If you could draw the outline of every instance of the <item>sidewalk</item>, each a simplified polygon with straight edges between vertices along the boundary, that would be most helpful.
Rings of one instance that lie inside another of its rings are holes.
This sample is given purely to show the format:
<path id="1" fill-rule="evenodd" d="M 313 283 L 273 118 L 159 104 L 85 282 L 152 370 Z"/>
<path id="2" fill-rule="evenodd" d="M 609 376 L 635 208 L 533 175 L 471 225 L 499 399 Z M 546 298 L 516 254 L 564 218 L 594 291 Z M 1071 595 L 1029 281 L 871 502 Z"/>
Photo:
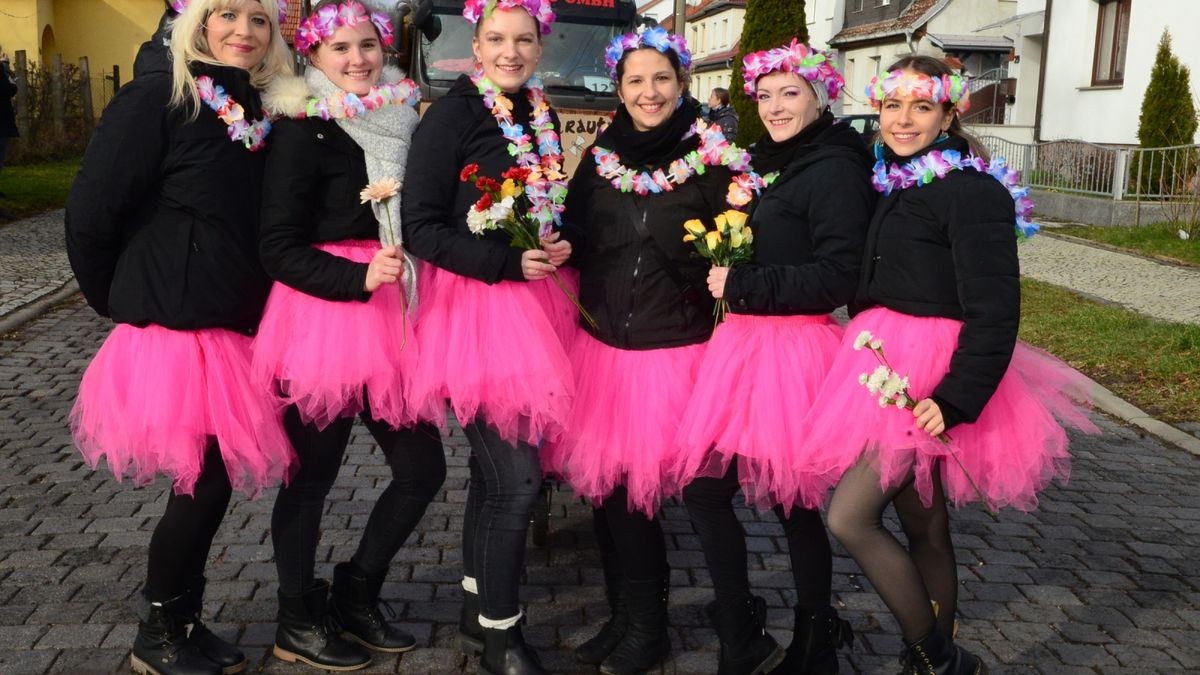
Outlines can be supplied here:
<path id="1" fill-rule="evenodd" d="M 37 309 L 60 290 L 74 281 L 66 255 L 64 241 L 63 210 L 58 210 L 27 219 L 0 226 L 0 326 L 4 325 L 6 319 L 22 313 L 22 309 Z"/>

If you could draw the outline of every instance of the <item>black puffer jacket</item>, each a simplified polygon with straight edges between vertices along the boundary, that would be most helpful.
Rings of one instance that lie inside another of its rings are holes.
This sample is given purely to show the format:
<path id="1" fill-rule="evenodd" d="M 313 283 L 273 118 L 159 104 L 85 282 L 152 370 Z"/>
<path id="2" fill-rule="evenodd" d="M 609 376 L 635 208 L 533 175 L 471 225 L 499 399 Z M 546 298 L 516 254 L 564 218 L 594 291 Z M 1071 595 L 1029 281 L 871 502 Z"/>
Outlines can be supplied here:
<path id="1" fill-rule="evenodd" d="M 250 334 L 256 329 L 271 284 L 256 255 L 264 155 L 229 139 L 226 125 L 204 105 L 193 121 L 184 109 L 170 107 L 171 74 L 161 69 L 145 73 L 122 88 L 107 107 L 87 150 L 66 202 L 66 242 L 69 259 L 86 300 L 98 312 L 118 322 L 142 326 L 151 323 L 177 329 L 220 327 Z M 261 101 L 246 71 L 235 67 L 196 65 L 194 73 L 213 77 L 254 119 L 261 116 Z"/>
<path id="2" fill-rule="evenodd" d="M 367 300 L 371 295 L 363 290 L 368 266 L 315 249 L 313 243 L 353 239 L 375 240 L 378 236 L 378 224 L 369 205 L 360 203 L 359 192 L 369 182 L 362 148 L 334 121 L 309 118 L 300 120 L 283 119 L 276 123 L 270 138 L 264 187 L 259 250 L 263 264 L 272 277 L 309 295 L 332 301 Z"/>
<path id="3" fill-rule="evenodd" d="M 480 175 L 498 179 L 505 170 L 517 164 L 507 150 L 508 142 L 502 135 L 492 115 L 483 105 L 482 98 L 468 76 L 462 75 L 444 97 L 433 103 L 425 113 L 413 136 L 402 194 L 402 231 L 406 249 L 417 257 L 457 274 L 493 283 L 503 280 L 524 281 L 520 266 L 522 251 L 510 246 L 508 236 L 501 231 L 491 231 L 479 238 L 466 225 L 467 210 L 483 195 L 474 185 L 459 181 L 460 171 L 469 163 L 479 164 Z M 525 93 L 508 96 L 514 105 L 513 119 L 532 135 L 530 120 L 532 109 Z M 552 112 L 555 128 L 561 130 L 559 119 Z"/>
<path id="4" fill-rule="evenodd" d="M 734 313 L 769 315 L 824 314 L 852 301 L 857 286 L 865 236 L 877 195 L 870 185 L 871 160 L 856 132 L 840 122 L 821 129 L 797 149 L 789 165 L 759 199 L 749 222 L 754 232 L 754 260 L 749 264 L 734 266 L 727 277 L 725 295 Z"/>
<path id="5" fill-rule="evenodd" d="M 1019 267 L 1016 246 L 1014 202 L 1006 189 L 989 175 L 969 169 L 953 171 L 927 185 L 894 192 L 880 200 L 868 233 L 864 261 L 856 303 L 862 308 L 878 305 L 911 315 L 949 318 L 964 321 L 948 371 L 931 396 L 942 410 L 947 428 L 959 423 L 975 421 L 996 389 L 1009 364 L 1015 346 L 1020 316 Z M 953 149 L 965 154 L 970 150 L 963 140 L 953 136 L 925 151 Z"/>
<path id="6" fill-rule="evenodd" d="M 732 174 L 723 167 L 708 168 L 704 175 L 695 175 L 671 192 L 643 196 L 619 191 L 596 173 L 590 149 L 577 169 L 570 185 L 564 219 L 583 236 L 576 240 L 571 263 L 581 269 L 581 302 L 600 327 L 582 326 L 604 344 L 624 349 L 649 349 L 683 346 L 707 341 L 713 329 L 713 299 L 707 291 L 706 280 L 711 263 L 695 254 L 693 244 L 682 242 L 684 221 L 697 217 L 710 225 L 715 215 L 729 208 L 724 199 Z M 662 263 L 655 246 L 669 259 L 685 283 L 682 287 Z M 639 234 L 632 218 L 641 217 L 654 243 Z M 665 166 L 685 152 L 674 153 L 659 166 Z M 694 141 L 680 145 L 681 151 L 695 148 Z"/>
<path id="7" fill-rule="evenodd" d="M 731 105 L 723 105 L 718 108 L 714 109 L 710 112 L 710 121 L 718 124 L 721 128 L 725 137 L 732 141 L 736 139 L 739 126 L 739 119 L 736 109 Z"/>

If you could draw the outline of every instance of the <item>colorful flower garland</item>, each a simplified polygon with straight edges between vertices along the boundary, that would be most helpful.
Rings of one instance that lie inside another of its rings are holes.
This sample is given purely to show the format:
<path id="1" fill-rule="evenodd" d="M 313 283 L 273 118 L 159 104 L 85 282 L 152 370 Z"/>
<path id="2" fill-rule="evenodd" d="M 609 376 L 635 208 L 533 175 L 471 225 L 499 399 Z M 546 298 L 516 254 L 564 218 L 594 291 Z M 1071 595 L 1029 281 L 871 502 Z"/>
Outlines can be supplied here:
<path id="1" fill-rule="evenodd" d="M 748 54 L 743 59 L 744 92 L 753 99 L 756 92 L 756 83 L 758 79 L 772 72 L 793 72 L 811 82 L 824 84 L 830 102 L 836 100 L 845 85 L 845 80 L 833 64 L 832 54 L 810 47 L 794 38 L 789 45 Z"/>
<path id="2" fill-rule="evenodd" d="M 548 234 L 552 225 L 560 224 L 567 190 L 566 176 L 562 173 L 563 155 L 559 135 L 555 128 L 549 104 L 546 99 L 540 80 L 532 77 L 526 85 L 527 96 L 533 110 L 531 125 L 534 135 L 533 139 L 526 133 L 523 126 L 514 122 L 512 115 L 513 106 L 502 90 L 485 77 L 481 67 L 477 67 L 471 78 L 500 129 L 503 136 L 508 142 L 508 151 L 516 160 L 518 166 L 531 171 L 524 190 L 530 205 L 528 215 Z M 537 143 L 536 151 L 533 144 L 535 138 Z"/>
<path id="3" fill-rule="evenodd" d="M 664 54 L 669 50 L 675 52 L 683 69 L 687 70 L 691 67 L 692 55 L 688 49 L 685 38 L 676 34 L 669 33 L 662 27 L 654 26 L 640 33 L 632 32 L 617 36 L 611 40 L 605 51 L 605 62 L 610 78 L 615 82 L 617 78 L 617 65 L 625 52 L 642 48 L 652 48 Z"/>
<path id="4" fill-rule="evenodd" d="M 421 95 L 418 84 L 409 78 L 405 78 L 393 83 L 385 83 L 372 87 L 367 94 L 361 96 L 341 90 L 326 97 L 309 99 L 304 110 L 300 117 L 319 118 L 323 120 L 354 118 L 390 105 L 400 104 L 414 106 L 420 101 Z"/>
<path id="5" fill-rule="evenodd" d="M 652 172 L 635 170 L 623 165 L 617 152 L 596 145 L 592 150 L 598 175 L 610 181 L 613 187 L 622 192 L 634 192 L 642 196 L 653 193 L 670 192 L 696 174 L 703 174 L 707 166 L 724 166 L 738 173 L 729 185 L 726 202 L 737 208 L 749 203 L 755 194 L 771 184 L 779 173 L 760 176 L 752 171 L 749 153 L 727 140 L 718 124 L 697 119 L 680 140 L 700 135 L 700 144 L 698 148 L 673 161 L 664 169 L 657 169 Z"/>
<path id="6" fill-rule="evenodd" d="M 970 93 L 966 79 L 958 75 L 945 75 L 934 77 L 909 70 L 898 69 L 889 72 L 882 78 L 874 76 L 865 91 L 873 108 L 879 109 L 886 98 L 893 98 L 899 95 L 908 95 L 918 99 L 925 99 L 937 103 L 952 103 L 961 115 L 970 109 Z"/>
<path id="7" fill-rule="evenodd" d="M 970 168 L 989 175 L 1001 183 L 1008 191 L 1015 203 L 1016 214 L 1015 227 L 1018 239 L 1025 239 L 1033 236 L 1041 228 L 1029 220 L 1034 204 L 1028 197 L 1029 188 L 1019 184 L 1019 172 L 1008 167 L 1004 157 L 996 157 L 988 164 L 983 159 L 973 154 L 964 155 L 954 150 L 934 150 L 901 166 L 894 163 L 888 167 L 883 159 L 878 160 L 873 169 L 872 183 L 876 191 L 888 195 L 895 190 L 901 190 L 926 185 L 937 179 L 943 178 L 952 171 Z"/>
<path id="8" fill-rule="evenodd" d="M 467 0 L 464 5 L 462 16 L 469 22 L 474 24 L 487 17 L 497 8 L 505 10 L 523 9 L 538 22 L 541 35 L 548 35 L 555 20 L 555 15 L 551 8 L 551 0 Z"/>
<path id="9" fill-rule="evenodd" d="M 386 47 L 393 43 L 393 29 L 390 21 L 385 14 L 368 10 L 360 3 L 355 0 L 347 0 L 336 5 L 327 5 L 307 17 L 297 28 L 294 40 L 294 47 L 301 53 L 307 52 L 332 36 L 336 30 L 344 26 L 353 26 L 368 20 L 373 23 L 379 34 L 381 43 Z"/>
<path id="10" fill-rule="evenodd" d="M 261 119 L 257 121 L 248 121 L 243 107 L 227 94 L 222 86 L 216 85 L 210 76 L 202 76 L 197 79 L 197 90 L 199 98 L 218 115 L 227 126 L 228 135 L 232 141 L 242 142 L 247 149 L 253 152 L 265 147 L 265 140 L 272 127 L 267 110 L 263 110 Z"/>

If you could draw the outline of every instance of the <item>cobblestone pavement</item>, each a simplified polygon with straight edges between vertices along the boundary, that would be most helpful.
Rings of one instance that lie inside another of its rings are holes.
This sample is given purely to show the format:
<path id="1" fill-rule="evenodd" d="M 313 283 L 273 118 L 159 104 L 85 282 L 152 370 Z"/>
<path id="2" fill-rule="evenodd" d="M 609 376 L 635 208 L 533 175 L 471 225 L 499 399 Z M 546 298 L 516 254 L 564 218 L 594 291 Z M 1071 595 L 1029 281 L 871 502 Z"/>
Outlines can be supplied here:
<path id="1" fill-rule="evenodd" d="M 0 317 L 7 315 L 23 306 L 55 291 L 73 278 L 65 252 L 63 226 L 64 211 L 57 210 L 0 227 Z"/>
<path id="2" fill-rule="evenodd" d="M 1047 490 L 1040 510 L 1032 514 L 1004 512 L 996 522 L 975 507 L 956 513 L 953 526 L 960 559 L 962 642 L 986 657 L 994 672 L 1095 673 L 1197 672 L 1200 660 L 1200 460 L 1098 417 L 1104 435 L 1076 441 L 1071 484 Z M 84 466 L 72 444 L 65 421 L 81 372 L 108 328 L 75 298 L 0 343 L 0 672 L 104 672 L 125 670 L 136 622 L 130 600 L 142 579 L 148 538 L 165 501 L 165 483 L 138 490 Z M 445 489 L 395 563 L 383 594 L 423 647 L 405 656 L 379 656 L 369 672 L 444 673 L 474 672 L 452 649 L 460 594 L 458 541 L 467 472 L 465 442 L 458 431 L 448 439 L 449 476 Z M 530 606 L 527 633 L 553 672 L 580 672 L 569 650 L 592 633 L 606 616 L 588 509 L 564 491 L 555 494 L 549 544 L 529 551 L 524 601 Z M 212 551 L 207 613 L 217 631 L 247 651 L 255 672 L 301 672 L 270 657 L 276 589 L 268 532 L 272 491 L 254 502 L 236 496 Z M 663 669 L 668 673 L 714 673 L 716 641 L 702 614 L 712 594 L 697 540 L 682 508 L 668 505 L 663 514 L 673 569 L 671 618 L 676 657 Z M 373 501 L 388 480 L 388 471 L 365 433 L 358 432 L 329 502 L 319 557 L 323 575 L 350 553 Z M 849 558 L 835 559 L 835 599 L 860 636 L 842 664 L 855 672 L 894 672 L 900 643 L 896 625 Z M 749 538 L 751 579 L 768 603 L 771 632 L 786 643 L 791 619 L 788 562 L 779 525 L 746 511 L 742 515 Z"/>
<path id="3" fill-rule="evenodd" d="M 1051 236 L 1036 236 L 1018 247 L 1022 275 L 1071 289 L 1162 320 L 1200 325 L 1200 270 L 1173 265 L 1111 251 Z"/>

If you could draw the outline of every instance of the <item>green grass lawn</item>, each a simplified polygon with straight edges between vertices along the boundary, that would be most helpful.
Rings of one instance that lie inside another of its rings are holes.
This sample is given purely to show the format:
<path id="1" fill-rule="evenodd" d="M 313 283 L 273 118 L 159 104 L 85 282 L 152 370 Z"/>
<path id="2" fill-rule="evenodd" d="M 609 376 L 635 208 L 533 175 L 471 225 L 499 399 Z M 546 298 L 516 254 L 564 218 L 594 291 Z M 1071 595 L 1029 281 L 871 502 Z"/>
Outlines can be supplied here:
<path id="1" fill-rule="evenodd" d="M 80 158 L 20 166 L 6 166 L 0 170 L 0 193 L 5 194 L 0 199 L 0 211 L 6 211 L 20 218 L 63 207 L 73 178 L 77 170 Z"/>
<path id="2" fill-rule="evenodd" d="M 1183 240 L 1178 237 L 1179 224 L 1168 222 L 1141 226 L 1105 227 L 1071 227 L 1048 229 L 1047 232 L 1064 234 L 1102 243 L 1148 255 L 1165 257 L 1181 262 L 1194 265 L 1200 265 L 1200 237 L 1194 237 L 1189 240 Z"/>
<path id="3" fill-rule="evenodd" d="M 1146 318 L 1128 310 L 1091 301 L 1056 286 L 1026 279 L 1022 281 L 1022 307 L 1021 338 L 1054 354 L 1151 415 L 1167 422 L 1194 422 L 1200 420 L 1200 326 L 1164 322 Z"/>

